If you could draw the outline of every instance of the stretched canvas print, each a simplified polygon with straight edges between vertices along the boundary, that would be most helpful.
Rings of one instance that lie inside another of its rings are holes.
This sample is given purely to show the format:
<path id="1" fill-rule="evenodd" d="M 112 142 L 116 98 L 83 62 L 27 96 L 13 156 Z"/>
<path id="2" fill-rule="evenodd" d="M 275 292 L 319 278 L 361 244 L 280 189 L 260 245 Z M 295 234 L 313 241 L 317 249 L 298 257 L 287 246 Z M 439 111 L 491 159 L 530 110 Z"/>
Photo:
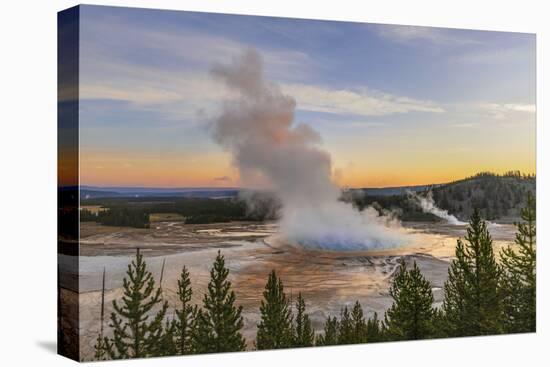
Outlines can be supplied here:
<path id="1" fill-rule="evenodd" d="M 82 361 L 292 348 L 530 332 L 536 329 L 535 35 L 533 34 L 95 6 L 80 6 L 59 12 L 59 46 L 58 337 L 59 354 Z"/>

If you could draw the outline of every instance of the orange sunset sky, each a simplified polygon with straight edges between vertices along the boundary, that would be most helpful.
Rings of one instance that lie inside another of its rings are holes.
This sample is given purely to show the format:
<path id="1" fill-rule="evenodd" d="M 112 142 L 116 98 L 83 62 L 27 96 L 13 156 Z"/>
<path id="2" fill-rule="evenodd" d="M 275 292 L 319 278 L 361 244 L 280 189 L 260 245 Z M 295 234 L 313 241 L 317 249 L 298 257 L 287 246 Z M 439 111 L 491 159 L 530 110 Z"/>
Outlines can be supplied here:
<path id="1" fill-rule="evenodd" d="M 296 101 L 295 123 L 307 123 L 321 135 L 320 147 L 331 155 L 334 181 L 342 187 L 375 187 L 443 183 L 484 171 L 500 173 L 511 170 L 535 173 L 535 36 L 529 34 L 335 22 L 183 12 L 148 12 L 142 9 L 83 7 L 81 16 L 80 97 L 80 184 L 95 186 L 186 187 L 228 187 L 247 186 L 232 163 L 231 155 L 212 140 L 208 125 L 223 104 L 232 102 L 232 94 L 209 75 L 212 65 L 229 61 L 247 47 L 254 47 L 264 57 L 266 76 Z"/>

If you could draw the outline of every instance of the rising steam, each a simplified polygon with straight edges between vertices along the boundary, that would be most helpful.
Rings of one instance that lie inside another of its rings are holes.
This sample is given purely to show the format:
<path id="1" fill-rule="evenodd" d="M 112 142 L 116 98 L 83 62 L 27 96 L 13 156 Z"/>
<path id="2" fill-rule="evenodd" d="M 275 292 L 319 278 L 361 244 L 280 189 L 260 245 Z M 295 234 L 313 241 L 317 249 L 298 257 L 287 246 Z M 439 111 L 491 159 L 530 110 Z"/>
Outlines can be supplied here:
<path id="1" fill-rule="evenodd" d="M 452 225 L 466 225 L 467 223 L 460 220 L 446 210 L 440 208 L 436 206 L 431 189 L 424 197 L 420 195 L 411 191 L 408 191 L 407 194 L 410 200 L 416 204 L 421 208 L 423 212 L 432 214 L 444 220 L 448 223 Z"/>
<path id="2" fill-rule="evenodd" d="M 280 199 L 282 205 L 280 222 L 281 232 L 288 242 L 310 248 L 341 250 L 360 250 L 399 245 L 406 241 L 404 230 L 371 207 L 360 212 L 347 203 L 340 201 L 341 190 L 331 181 L 331 156 L 320 148 L 321 136 L 310 125 L 294 123 L 295 100 L 290 96 L 284 95 L 276 85 L 264 79 L 262 59 L 255 50 L 248 50 L 230 65 L 219 65 L 213 68 L 212 74 L 222 80 L 239 97 L 225 103 L 219 117 L 212 122 L 212 134 L 215 141 L 232 153 L 234 165 L 238 168 L 243 183 L 256 186 L 269 182 L 270 188 Z"/>

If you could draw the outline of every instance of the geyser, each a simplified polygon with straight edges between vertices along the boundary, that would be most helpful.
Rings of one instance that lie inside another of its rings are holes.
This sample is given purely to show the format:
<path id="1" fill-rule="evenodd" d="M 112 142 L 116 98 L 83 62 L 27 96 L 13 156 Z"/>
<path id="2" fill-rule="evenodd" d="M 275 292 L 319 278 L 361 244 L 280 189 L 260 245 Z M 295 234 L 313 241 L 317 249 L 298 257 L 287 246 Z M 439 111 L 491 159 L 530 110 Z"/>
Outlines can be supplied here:
<path id="1" fill-rule="evenodd" d="M 429 190 L 426 195 L 427 196 L 422 196 L 410 191 L 407 192 L 409 198 L 421 208 L 423 212 L 432 214 L 444 220 L 448 223 L 454 225 L 466 225 L 467 223 L 460 220 L 446 210 L 437 207 L 433 198 L 432 190 Z"/>
<path id="2" fill-rule="evenodd" d="M 281 233 L 288 242 L 312 249 L 347 250 L 364 250 L 405 244 L 409 239 L 400 224 L 380 214 L 372 207 L 359 212 L 350 204 L 339 200 L 341 191 L 331 180 L 331 156 L 320 148 L 321 136 L 310 125 L 294 123 L 295 100 L 290 96 L 284 95 L 276 85 L 264 79 L 262 58 L 255 50 L 249 49 L 228 65 L 216 65 L 212 70 L 213 75 L 223 81 L 236 96 L 224 103 L 221 113 L 212 123 L 212 135 L 215 141 L 232 153 L 234 165 L 238 168 L 241 181 L 249 186 L 265 184 L 280 198 L 282 206 L 280 223 Z"/>

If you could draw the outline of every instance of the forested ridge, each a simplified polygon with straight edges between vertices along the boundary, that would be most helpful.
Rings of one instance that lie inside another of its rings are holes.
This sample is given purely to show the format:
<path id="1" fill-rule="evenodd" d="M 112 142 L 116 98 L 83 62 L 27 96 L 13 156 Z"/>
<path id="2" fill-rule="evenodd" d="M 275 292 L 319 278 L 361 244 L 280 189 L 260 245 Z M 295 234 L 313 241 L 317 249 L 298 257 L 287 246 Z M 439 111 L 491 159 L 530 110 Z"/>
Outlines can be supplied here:
<path id="1" fill-rule="evenodd" d="M 433 196 L 436 204 L 443 209 L 447 210 L 464 221 L 473 214 L 474 208 L 477 208 L 485 219 L 494 220 L 519 219 L 521 208 L 526 205 L 527 192 L 535 192 L 536 176 L 532 175 L 525 175 L 518 171 L 513 171 L 500 175 L 484 172 L 468 178 L 437 187 L 433 189 Z"/>
<path id="2" fill-rule="evenodd" d="M 161 198 L 107 198 L 87 200 L 83 205 L 100 205 L 104 209 L 94 213 L 85 208 L 80 210 L 80 222 L 94 221 L 104 225 L 119 226 L 126 226 L 140 228 L 150 228 L 150 214 L 156 214 L 171 213 L 180 215 L 187 224 L 223 223 L 233 221 L 260 221 L 273 218 L 270 213 L 275 205 L 270 198 L 259 201 L 252 211 L 246 201 L 236 198 L 224 198 L 220 199 L 204 198 L 165 197 Z"/>
<path id="3" fill-rule="evenodd" d="M 80 221 L 94 221 L 104 225 L 149 228 L 151 214 L 174 213 L 183 217 L 186 224 L 222 223 L 233 221 L 260 221 L 277 219 L 281 203 L 271 194 L 258 192 L 249 194 L 245 197 L 222 198 L 148 197 L 128 198 L 124 197 L 96 198 L 81 200 L 82 205 L 101 205 L 105 210 L 94 213 L 84 208 L 80 210 Z M 526 205 L 526 192 L 535 192 L 536 180 L 535 175 L 525 175 L 516 170 L 501 175 L 485 172 L 451 183 L 431 186 L 424 191 L 417 191 L 416 195 L 426 195 L 427 191 L 431 191 L 435 205 L 466 222 L 476 208 L 484 219 L 494 221 L 513 222 L 519 219 L 521 208 Z M 435 221 L 440 220 L 432 214 L 426 213 L 404 192 L 398 195 L 370 195 L 359 189 L 344 191 L 341 200 L 350 202 L 361 211 L 368 206 L 374 207 L 382 214 L 390 214 L 404 221 Z"/>
<path id="4" fill-rule="evenodd" d="M 463 221 L 467 221 L 476 208 L 484 219 L 494 221 L 513 222 L 519 220 L 521 208 L 526 205 L 527 192 L 536 192 L 536 175 L 525 175 L 518 171 L 511 171 L 501 175 L 488 172 L 479 173 L 473 176 L 445 184 L 434 185 L 422 191 L 416 191 L 415 195 L 426 196 L 427 192 L 431 191 L 436 206 L 447 211 Z M 381 195 L 377 196 L 359 193 L 354 193 L 348 197 L 360 210 L 370 205 L 383 212 L 388 211 L 405 221 L 438 221 L 437 217 L 429 213 L 424 213 L 420 207 L 408 197 L 407 192 L 396 195 Z"/>

